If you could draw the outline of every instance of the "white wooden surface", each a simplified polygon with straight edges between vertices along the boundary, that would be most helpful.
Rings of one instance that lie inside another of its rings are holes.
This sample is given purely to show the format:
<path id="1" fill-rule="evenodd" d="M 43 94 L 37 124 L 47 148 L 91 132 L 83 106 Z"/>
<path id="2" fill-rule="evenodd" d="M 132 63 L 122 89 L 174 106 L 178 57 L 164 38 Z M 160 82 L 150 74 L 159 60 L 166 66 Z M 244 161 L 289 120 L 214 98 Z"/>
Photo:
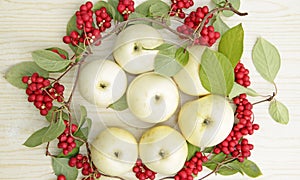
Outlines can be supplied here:
<path id="1" fill-rule="evenodd" d="M 44 146 L 31 149 L 21 145 L 32 132 L 46 124 L 31 104 L 27 103 L 24 91 L 13 87 L 4 80 L 4 74 L 9 67 L 19 62 L 31 60 L 31 52 L 35 50 L 55 46 L 67 48 L 61 41 L 61 37 L 65 34 L 65 28 L 69 18 L 83 1 L 79 0 L 0 0 L 0 86 L 0 101 L 1 105 L 0 112 L 0 179 L 29 180 L 41 179 L 46 180 L 55 180 L 51 167 L 50 158 L 44 156 Z M 279 89 L 278 99 L 289 106 L 290 114 L 290 123 L 285 126 L 274 123 L 267 114 L 267 104 L 255 106 L 255 118 L 262 128 L 250 138 L 254 143 L 255 149 L 252 154 L 251 159 L 259 165 L 264 175 L 258 179 L 300 179 L 300 157 L 300 122 L 298 118 L 300 114 L 300 75 L 299 71 L 300 65 L 300 36 L 299 32 L 300 26 L 300 0 L 242 0 L 241 10 L 249 12 L 249 17 L 233 17 L 226 20 L 231 26 L 242 21 L 245 31 L 245 49 L 243 61 L 251 71 L 252 87 L 264 94 L 268 94 L 273 90 L 253 69 L 251 62 L 251 50 L 257 37 L 262 36 L 276 45 L 281 53 L 282 61 L 282 66 L 276 81 Z M 212 176 L 208 179 L 249 179 L 245 176 L 238 175 L 233 177 Z M 71 84 L 71 77 L 65 80 L 66 87 Z"/>

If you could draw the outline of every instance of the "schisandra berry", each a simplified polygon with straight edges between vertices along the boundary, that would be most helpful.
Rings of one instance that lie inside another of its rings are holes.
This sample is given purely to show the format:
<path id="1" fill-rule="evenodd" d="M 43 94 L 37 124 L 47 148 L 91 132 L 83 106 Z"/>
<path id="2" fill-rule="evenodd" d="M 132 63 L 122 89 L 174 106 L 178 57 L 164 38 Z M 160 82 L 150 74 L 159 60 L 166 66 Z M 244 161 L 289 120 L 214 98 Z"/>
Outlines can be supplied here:
<path id="1" fill-rule="evenodd" d="M 196 152 L 195 154 L 189 161 L 185 162 L 185 164 L 183 168 L 175 175 L 174 179 L 177 180 L 193 180 L 193 176 L 197 176 L 198 173 L 202 171 L 202 163 L 207 161 L 208 160 L 206 156 L 205 156 L 200 152 Z"/>
<path id="2" fill-rule="evenodd" d="M 136 162 L 136 163 L 132 170 L 135 174 L 138 179 L 141 180 L 145 180 L 147 179 L 154 180 L 156 175 L 156 172 L 154 172 L 145 166 L 139 158 Z"/>
<path id="3" fill-rule="evenodd" d="M 26 93 L 28 96 L 28 101 L 33 103 L 34 104 L 36 108 L 40 110 L 40 114 L 44 116 L 48 114 L 49 110 L 51 109 L 53 105 L 53 101 L 56 100 L 59 102 L 63 102 L 63 98 L 64 86 L 58 83 L 58 82 L 53 85 L 54 86 L 51 85 L 49 80 L 42 77 L 37 73 L 33 73 L 32 76 L 26 76 L 22 77 L 22 79 L 23 83 L 27 84 Z"/>
<path id="4" fill-rule="evenodd" d="M 243 64 L 239 62 L 236 66 L 234 70 L 235 74 L 235 81 L 239 84 L 245 87 L 248 87 L 251 83 L 250 84 L 249 70 L 245 68 Z"/>
<path id="5" fill-rule="evenodd" d="M 100 8 L 99 10 L 95 11 L 96 17 L 97 26 L 99 27 L 100 32 L 102 32 L 106 30 L 106 29 L 111 27 L 111 20 L 112 20 L 105 7 Z"/>
<path id="6" fill-rule="evenodd" d="M 59 141 L 57 145 L 58 148 L 62 149 L 62 151 L 64 155 L 68 155 L 76 146 L 75 139 L 71 136 L 70 131 L 70 126 L 68 121 L 66 120 L 64 120 L 66 127 L 63 133 L 57 138 Z M 73 124 L 72 124 L 71 128 L 72 134 L 76 132 L 78 128 L 77 125 Z M 70 160 L 69 163 L 70 167 L 72 163 L 70 165 Z"/>
<path id="7" fill-rule="evenodd" d="M 131 13 L 135 11 L 134 6 L 134 1 L 132 0 L 119 0 L 119 2 L 117 8 L 118 12 L 122 15 L 125 21 L 126 21 Z"/>
<path id="8" fill-rule="evenodd" d="M 194 5 L 194 4 L 193 0 L 171 0 L 172 3 L 171 6 L 170 16 L 178 16 L 178 17 L 183 19 L 185 16 L 185 12 L 184 14 L 183 9 L 187 9 Z"/>
<path id="9" fill-rule="evenodd" d="M 66 177 L 65 176 L 61 174 L 62 175 L 58 175 L 57 178 L 57 180 L 66 180 Z"/>

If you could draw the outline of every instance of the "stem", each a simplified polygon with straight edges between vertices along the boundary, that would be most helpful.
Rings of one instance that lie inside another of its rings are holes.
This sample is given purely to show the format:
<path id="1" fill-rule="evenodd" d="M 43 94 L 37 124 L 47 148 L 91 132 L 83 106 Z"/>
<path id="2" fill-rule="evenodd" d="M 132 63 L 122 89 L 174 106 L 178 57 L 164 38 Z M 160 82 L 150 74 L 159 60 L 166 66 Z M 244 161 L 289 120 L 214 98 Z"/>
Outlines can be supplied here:
<path id="1" fill-rule="evenodd" d="M 257 104 L 264 103 L 262 102 L 272 101 L 276 95 L 277 92 L 273 92 L 273 94 L 266 99 L 256 102 L 252 104 L 253 106 Z"/>
<path id="2" fill-rule="evenodd" d="M 49 148 L 50 142 L 48 142 L 46 146 L 46 151 L 45 155 L 47 156 L 54 157 L 58 157 L 56 156 L 51 154 L 49 150 Z"/>
<path id="3" fill-rule="evenodd" d="M 222 11 L 227 10 L 231 11 L 240 16 L 245 16 L 249 14 L 247 12 L 245 13 L 240 12 L 233 7 L 231 3 L 227 3 L 222 7 L 216 8 L 207 13 L 205 17 L 204 17 L 202 21 L 199 25 L 194 32 L 194 34 L 198 34 L 196 33 L 199 32 L 201 32 L 205 25 L 205 23 L 209 17 L 210 16 L 215 13 L 218 12 Z M 228 5 L 230 7 L 225 7 Z M 197 33 L 199 34 L 201 33 Z"/>

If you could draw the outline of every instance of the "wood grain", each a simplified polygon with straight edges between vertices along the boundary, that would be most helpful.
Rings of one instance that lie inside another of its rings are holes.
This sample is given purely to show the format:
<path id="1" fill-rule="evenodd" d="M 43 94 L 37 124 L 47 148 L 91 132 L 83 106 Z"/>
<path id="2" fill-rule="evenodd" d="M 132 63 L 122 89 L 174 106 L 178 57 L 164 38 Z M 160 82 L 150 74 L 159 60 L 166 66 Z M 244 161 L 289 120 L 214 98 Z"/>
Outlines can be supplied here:
<path id="1" fill-rule="evenodd" d="M 31 51 L 56 46 L 67 49 L 66 45 L 61 42 L 61 38 L 65 33 L 65 28 L 69 18 L 83 1 L 75 0 L 0 0 L 0 7 L 0 88 L 0 99 L 1 104 L 0 113 L 0 179 L 7 180 L 11 179 L 18 180 L 31 180 L 35 179 L 54 180 L 55 178 L 52 171 L 50 158 L 44 156 L 44 146 L 31 149 L 21 146 L 28 136 L 37 129 L 46 125 L 46 123 L 32 105 L 26 102 L 26 97 L 23 90 L 17 89 L 8 84 L 4 78 L 5 73 L 9 67 L 16 63 L 31 60 Z M 227 24 L 234 25 L 242 21 L 245 32 L 245 50 L 242 60 L 251 71 L 252 87 L 264 94 L 272 93 L 272 87 L 257 74 L 251 62 L 251 50 L 257 38 L 262 36 L 276 45 L 281 53 L 282 61 L 282 67 L 276 80 L 279 90 L 278 99 L 288 105 L 290 112 L 290 123 L 285 126 L 279 125 L 272 121 L 267 114 L 267 104 L 255 105 L 255 120 L 261 125 L 261 129 L 253 136 L 249 138 L 254 143 L 255 149 L 252 154 L 251 159 L 259 165 L 264 175 L 258 179 L 300 179 L 300 157 L 300 122 L 298 118 L 300 114 L 300 75 L 299 71 L 300 65 L 300 15 L 299 10 L 300 2 L 296 0 L 243 0 L 241 10 L 249 12 L 249 16 L 225 18 Z M 248 177 L 239 175 L 231 177 L 224 177 L 217 175 L 208 179 L 248 179 Z M 67 87 L 71 85 L 73 77 L 69 76 L 63 80 Z M 196 1 L 203 5 L 205 1 Z"/>

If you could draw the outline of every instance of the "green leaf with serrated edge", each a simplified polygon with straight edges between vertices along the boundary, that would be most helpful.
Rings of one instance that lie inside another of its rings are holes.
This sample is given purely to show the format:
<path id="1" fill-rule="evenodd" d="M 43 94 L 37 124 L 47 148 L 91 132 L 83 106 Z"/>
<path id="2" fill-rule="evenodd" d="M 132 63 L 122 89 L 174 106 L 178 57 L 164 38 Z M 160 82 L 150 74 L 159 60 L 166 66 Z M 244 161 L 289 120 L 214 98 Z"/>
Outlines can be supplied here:
<path id="1" fill-rule="evenodd" d="M 234 8 L 234 9 L 239 10 L 240 6 L 240 0 L 228 0 L 232 5 Z M 234 15 L 234 12 L 225 10 L 225 11 L 222 12 L 223 15 L 227 17 L 229 17 Z"/>
<path id="2" fill-rule="evenodd" d="M 41 76 L 47 78 L 49 75 L 49 73 L 43 69 L 39 67 L 36 63 L 31 61 L 32 62 L 23 62 L 16 64 L 8 69 L 8 71 L 6 72 L 4 77 L 9 83 L 18 88 L 26 89 L 27 88 L 27 84 L 24 84 L 22 81 L 22 77 L 25 76 L 30 76 L 34 73 L 36 72 Z"/>
<path id="3" fill-rule="evenodd" d="M 81 105 L 80 107 L 80 111 L 81 115 L 80 116 L 80 120 L 78 125 L 78 129 L 80 129 L 86 121 L 87 115 L 87 111 L 85 107 Z"/>
<path id="4" fill-rule="evenodd" d="M 232 88 L 234 81 L 234 71 L 232 66 L 228 59 L 222 54 L 208 49 L 206 49 L 203 54 L 200 66 L 199 74 L 201 82 L 205 89 L 214 94 L 217 94 L 227 96 L 230 92 Z"/>
<path id="5" fill-rule="evenodd" d="M 237 173 L 239 172 L 237 170 L 226 165 L 222 165 L 218 170 L 217 173 L 225 176 L 232 175 L 236 174 Z"/>
<path id="6" fill-rule="evenodd" d="M 70 60 L 64 60 L 57 54 L 51 51 L 47 50 L 38 50 L 33 52 L 32 53 L 32 57 L 38 66 L 47 71 L 54 72 L 60 71 L 61 70 L 67 67 L 71 62 Z"/>
<path id="7" fill-rule="evenodd" d="M 50 48 L 45 49 L 47 50 L 51 50 L 49 51 L 56 50 L 57 50 L 59 54 L 64 54 L 62 55 L 66 56 L 66 59 L 69 59 L 69 55 L 67 51 L 63 49 L 56 47 L 52 47 Z"/>
<path id="8" fill-rule="evenodd" d="M 227 31 L 230 29 L 228 25 L 221 19 L 220 15 L 217 15 L 214 22 L 213 23 L 214 28 L 216 32 L 218 32 L 222 35 Z"/>
<path id="9" fill-rule="evenodd" d="M 289 112 L 286 106 L 280 102 L 275 99 L 274 99 L 270 102 L 269 109 L 269 113 L 273 119 L 277 122 L 281 124 L 288 124 L 289 120 Z"/>
<path id="10" fill-rule="evenodd" d="M 149 12 L 150 14 L 149 10 L 151 6 L 152 5 L 156 3 L 156 2 L 160 2 L 160 0 L 147 0 L 149 1 L 145 1 L 139 5 L 135 8 L 135 12 L 145 15 L 145 16 L 149 16 Z"/>
<path id="11" fill-rule="evenodd" d="M 187 141 L 188 147 L 188 152 L 187 161 L 188 161 L 194 156 L 196 152 L 200 151 L 200 148 L 191 144 L 188 142 Z"/>
<path id="12" fill-rule="evenodd" d="M 121 22 L 124 20 L 122 15 L 117 11 L 115 11 L 115 16 L 112 18 L 116 21 Z M 113 8 L 114 9 L 116 10 L 119 2 L 118 0 L 108 0 L 108 4 L 110 4 Z"/>
<path id="13" fill-rule="evenodd" d="M 66 180 L 75 180 L 77 178 L 78 174 L 78 169 L 77 171 L 76 167 L 70 167 L 68 163 L 69 161 L 69 159 L 67 158 L 56 158 L 52 157 L 52 167 L 55 174 L 55 175 L 59 176 L 57 175 L 63 174 L 66 178 Z"/>
<path id="14" fill-rule="evenodd" d="M 245 159 L 241 166 L 242 171 L 247 175 L 250 177 L 255 178 L 261 175 L 262 175 L 261 171 L 257 165 L 253 162 L 247 159 Z"/>
<path id="15" fill-rule="evenodd" d="M 264 79 L 272 83 L 273 83 L 276 76 L 280 68 L 281 64 L 281 60 L 280 55 L 278 51 L 275 46 L 266 40 L 262 38 L 258 38 L 257 42 L 256 43 L 253 48 L 252 55 L 253 63 L 256 69 Z"/>
<path id="16" fill-rule="evenodd" d="M 170 56 L 158 53 L 156 57 L 155 58 L 154 67 L 154 71 L 160 74 L 171 77 L 172 76 L 178 73 L 182 68 L 182 67 L 179 62 L 175 60 L 175 57 L 170 57 Z"/>
<path id="17" fill-rule="evenodd" d="M 121 98 L 112 104 L 111 104 L 106 108 L 110 108 L 113 109 L 117 111 L 122 111 L 128 108 L 127 100 L 126 95 L 125 93 Z"/>
<path id="18" fill-rule="evenodd" d="M 170 11 L 170 5 L 169 5 L 162 1 L 158 1 L 150 5 L 149 10 L 149 15 L 152 17 L 163 17 L 167 15 Z"/>
<path id="19" fill-rule="evenodd" d="M 107 12 L 114 20 L 116 17 L 116 9 L 110 4 L 104 1 L 98 1 L 98 2 L 94 4 L 93 9 L 93 11 L 99 10 L 100 8 L 105 7 L 107 11 Z"/>
<path id="20" fill-rule="evenodd" d="M 43 143 L 42 139 L 45 133 L 48 131 L 49 127 L 45 127 L 40 129 L 34 133 L 25 141 L 23 145 L 27 146 L 28 147 L 35 147 L 41 145 Z"/>
<path id="21" fill-rule="evenodd" d="M 53 140 L 63 133 L 65 129 L 65 127 L 66 127 L 62 118 L 58 118 L 60 119 L 56 122 L 51 124 L 49 128 L 42 138 L 42 142 L 44 143 L 45 142 L 49 142 Z"/>
<path id="22" fill-rule="evenodd" d="M 57 110 L 60 108 L 56 106 L 53 106 L 48 112 L 48 113 L 45 117 L 48 122 L 50 122 L 55 119 L 59 117 L 60 117 L 60 113 L 62 113 L 62 116 L 63 120 L 69 120 L 69 117 L 67 113 L 62 110 Z"/>
<path id="23" fill-rule="evenodd" d="M 238 62 L 239 62 L 243 52 L 244 32 L 243 28 L 241 24 L 238 25 L 226 31 L 222 37 L 221 37 L 218 49 L 218 51 L 225 55 L 230 61 L 232 65 L 232 67 L 235 67 Z"/>
<path id="24" fill-rule="evenodd" d="M 241 94 L 245 94 L 244 93 L 250 96 L 255 97 L 260 95 L 254 90 L 250 88 L 247 88 L 238 84 L 234 82 L 233 87 L 231 90 L 230 94 L 229 95 L 229 99 L 231 99 Z"/>
<path id="25" fill-rule="evenodd" d="M 78 154 L 79 152 L 79 148 L 77 147 L 76 146 L 73 150 L 66 155 L 65 155 L 61 152 L 56 156 L 59 158 L 69 158 L 74 156 Z"/>
<path id="26" fill-rule="evenodd" d="M 181 47 L 177 49 L 175 55 L 175 59 L 183 66 L 184 66 L 188 63 L 189 59 L 189 53 L 185 48 Z"/>

